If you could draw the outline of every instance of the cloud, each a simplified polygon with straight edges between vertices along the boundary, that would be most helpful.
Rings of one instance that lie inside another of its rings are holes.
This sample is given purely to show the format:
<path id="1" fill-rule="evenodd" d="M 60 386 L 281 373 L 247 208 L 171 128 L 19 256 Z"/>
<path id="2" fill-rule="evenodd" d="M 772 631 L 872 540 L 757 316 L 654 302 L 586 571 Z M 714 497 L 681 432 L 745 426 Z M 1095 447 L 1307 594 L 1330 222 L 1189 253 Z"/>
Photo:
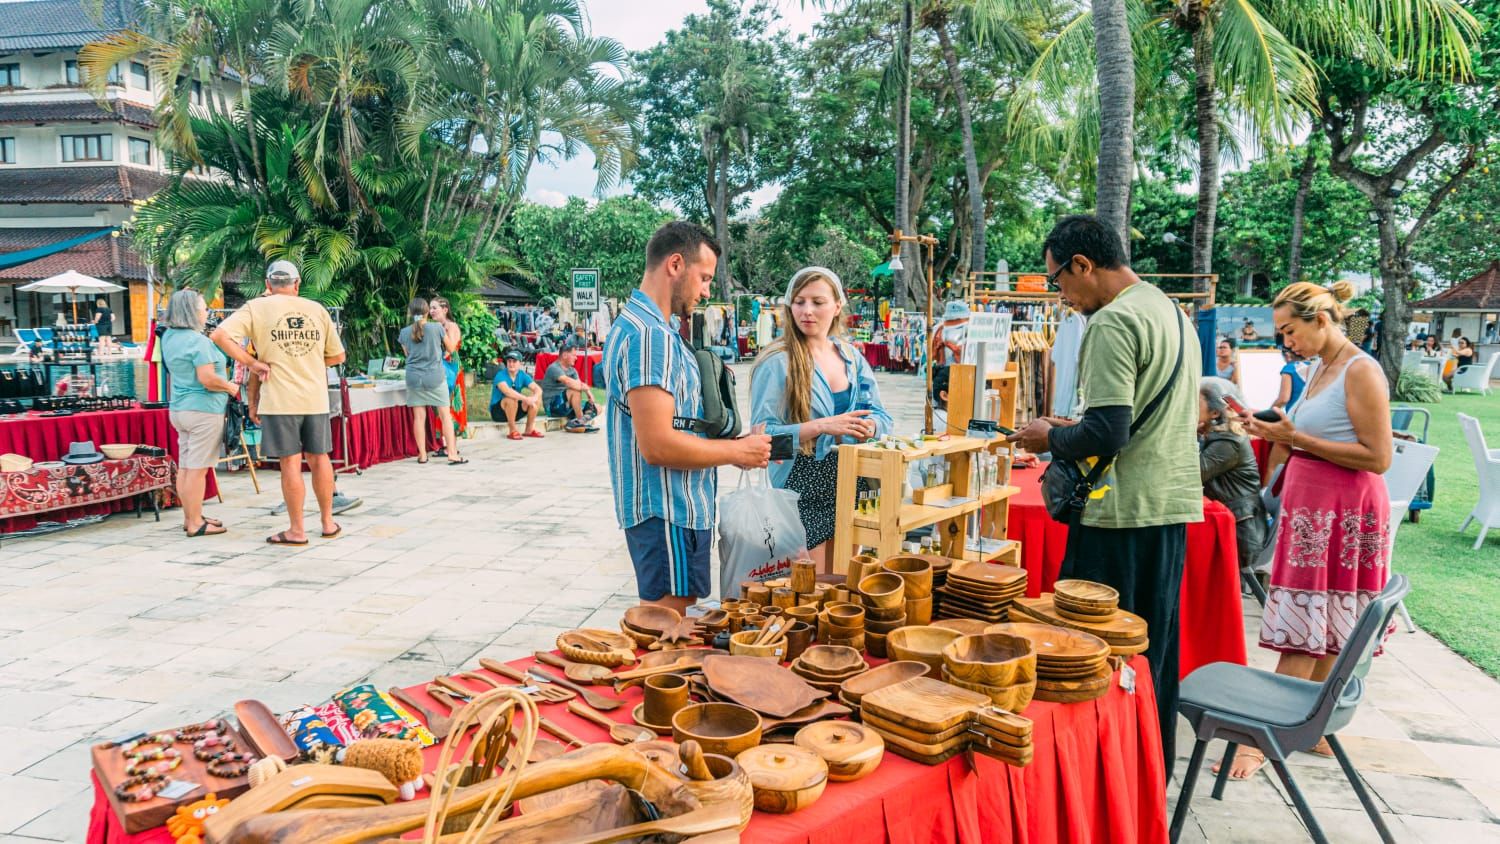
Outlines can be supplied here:
<path id="1" fill-rule="evenodd" d="M 526 199 L 541 205 L 552 207 L 560 207 L 566 204 L 569 196 L 559 191 L 545 188 L 533 188 L 527 190 Z"/>

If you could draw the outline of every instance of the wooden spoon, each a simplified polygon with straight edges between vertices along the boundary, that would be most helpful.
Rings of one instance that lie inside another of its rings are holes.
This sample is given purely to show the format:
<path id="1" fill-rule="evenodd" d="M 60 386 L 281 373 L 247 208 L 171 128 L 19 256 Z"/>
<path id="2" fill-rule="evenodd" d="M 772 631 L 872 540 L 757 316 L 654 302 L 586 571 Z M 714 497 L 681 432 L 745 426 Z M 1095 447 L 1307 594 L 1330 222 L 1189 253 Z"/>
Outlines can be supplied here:
<path id="1" fill-rule="evenodd" d="M 452 719 L 446 715 L 441 715 L 434 711 L 425 707 L 414 697 L 398 687 L 392 687 L 389 691 L 392 697 L 411 709 L 424 720 L 428 729 L 436 739 L 442 740 L 447 737 L 451 731 Z"/>
<path id="2" fill-rule="evenodd" d="M 573 662 L 552 653 L 538 650 L 534 655 L 538 662 L 564 669 L 567 678 L 577 683 L 594 684 L 607 684 L 613 681 L 614 674 L 609 667 L 598 665 Z"/>
<path id="3" fill-rule="evenodd" d="M 538 719 L 538 727 L 543 730 L 561 739 L 569 744 L 581 748 L 589 744 L 559 725 L 543 717 Z"/>
<path id="4" fill-rule="evenodd" d="M 620 744 L 628 744 L 633 742 L 654 740 L 656 737 L 653 731 L 639 726 L 619 723 L 575 700 L 567 704 L 568 711 L 608 730 L 611 739 Z"/>

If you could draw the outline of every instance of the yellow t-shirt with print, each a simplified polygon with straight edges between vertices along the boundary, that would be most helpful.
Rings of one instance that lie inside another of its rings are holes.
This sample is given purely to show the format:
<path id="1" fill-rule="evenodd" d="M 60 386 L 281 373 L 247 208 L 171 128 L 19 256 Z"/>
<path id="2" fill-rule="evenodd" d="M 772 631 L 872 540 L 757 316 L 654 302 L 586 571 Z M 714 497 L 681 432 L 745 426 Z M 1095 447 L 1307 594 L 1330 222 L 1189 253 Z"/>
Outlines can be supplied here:
<path id="1" fill-rule="evenodd" d="M 251 342 L 259 360 L 271 366 L 270 378 L 259 387 L 259 413 L 267 415 L 303 415 L 326 414 L 330 412 L 325 358 L 343 354 L 345 350 L 326 309 L 317 302 L 294 295 L 273 294 L 251 300 L 225 320 L 220 326 L 237 343 Z"/>

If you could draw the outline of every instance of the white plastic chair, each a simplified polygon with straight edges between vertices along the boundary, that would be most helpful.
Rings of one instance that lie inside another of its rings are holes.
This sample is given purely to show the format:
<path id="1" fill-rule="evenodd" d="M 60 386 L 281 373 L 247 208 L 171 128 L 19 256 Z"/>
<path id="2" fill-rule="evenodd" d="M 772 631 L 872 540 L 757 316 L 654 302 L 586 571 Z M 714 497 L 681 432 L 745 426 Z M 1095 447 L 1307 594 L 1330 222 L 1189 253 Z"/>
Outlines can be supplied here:
<path id="1" fill-rule="evenodd" d="M 1489 394 L 1491 389 L 1490 384 L 1497 361 L 1500 361 L 1500 351 L 1491 355 L 1486 363 L 1461 366 L 1456 371 L 1452 380 L 1452 391 L 1456 393 L 1462 391 L 1475 391 L 1485 395 Z"/>
<path id="2" fill-rule="evenodd" d="M 1479 420 L 1459 412 L 1458 418 L 1463 429 L 1475 462 L 1479 489 L 1479 500 L 1459 529 L 1462 534 L 1472 522 L 1478 521 L 1481 530 L 1472 549 L 1478 550 L 1482 547 L 1488 530 L 1493 527 L 1500 527 L 1500 449 L 1488 449 Z"/>
<path id="3" fill-rule="evenodd" d="M 1399 439 L 1394 439 L 1391 465 L 1383 476 L 1390 502 L 1388 548 L 1394 569 L 1395 558 L 1394 553 L 1397 530 L 1402 522 L 1413 498 L 1424 481 L 1440 450 L 1437 446 Z M 1397 608 L 1409 632 L 1415 632 L 1416 628 L 1402 600 Z"/>
<path id="4" fill-rule="evenodd" d="M 1419 350 L 1408 350 L 1403 353 L 1401 365 L 1401 371 L 1413 370 L 1419 368 L 1424 354 Z"/>

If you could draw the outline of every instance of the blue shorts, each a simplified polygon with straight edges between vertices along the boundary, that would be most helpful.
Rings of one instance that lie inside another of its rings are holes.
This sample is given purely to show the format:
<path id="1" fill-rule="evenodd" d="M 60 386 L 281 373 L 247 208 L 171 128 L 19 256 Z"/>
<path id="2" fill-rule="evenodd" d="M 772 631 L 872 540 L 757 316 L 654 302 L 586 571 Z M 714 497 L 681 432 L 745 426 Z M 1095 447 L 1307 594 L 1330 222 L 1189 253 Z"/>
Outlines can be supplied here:
<path id="1" fill-rule="evenodd" d="M 683 597 L 706 597 L 712 593 L 710 566 L 712 530 L 697 530 L 673 525 L 660 518 L 652 518 L 625 530 L 628 550 L 636 573 L 639 599 L 650 601 L 658 600 L 668 595 Z"/>

